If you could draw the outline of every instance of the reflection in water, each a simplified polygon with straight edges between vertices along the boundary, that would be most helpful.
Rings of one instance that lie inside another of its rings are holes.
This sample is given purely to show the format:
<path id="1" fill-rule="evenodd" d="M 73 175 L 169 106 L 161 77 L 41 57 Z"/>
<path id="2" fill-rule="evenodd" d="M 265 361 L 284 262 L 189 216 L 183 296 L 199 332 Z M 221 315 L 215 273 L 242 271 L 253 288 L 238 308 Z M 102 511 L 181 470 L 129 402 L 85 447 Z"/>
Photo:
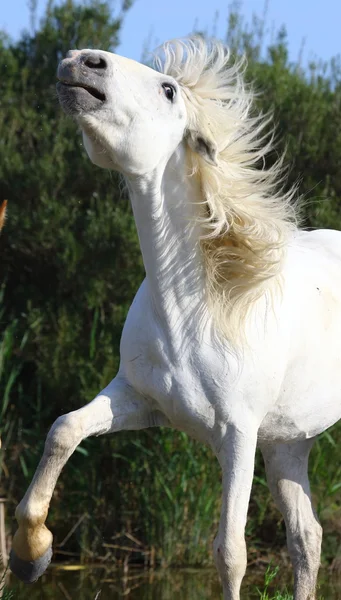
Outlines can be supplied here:
<path id="1" fill-rule="evenodd" d="M 171 569 L 160 571 L 145 571 L 138 569 L 131 569 L 126 577 L 119 571 L 98 567 L 78 570 L 65 570 L 61 568 L 51 568 L 45 576 L 35 584 L 28 587 L 20 583 L 12 576 L 9 582 L 9 588 L 13 590 L 14 600 L 45 600 L 49 599 L 58 600 L 120 600 L 124 598 L 131 600 L 222 600 L 221 588 L 215 570 L 201 569 Z M 262 587 L 263 575 L 251 572 L 245 582 L 242 595 L 243 600 L 255 600 L 260 597 L 255 587 Z M 339 581 L 333 584 L 329 581 L 321 585 L 319 592 L 327 600 L 341 600 L 341 586 Z M 282 590 L 285 582 L 278 580 L 277 584 Z"/>

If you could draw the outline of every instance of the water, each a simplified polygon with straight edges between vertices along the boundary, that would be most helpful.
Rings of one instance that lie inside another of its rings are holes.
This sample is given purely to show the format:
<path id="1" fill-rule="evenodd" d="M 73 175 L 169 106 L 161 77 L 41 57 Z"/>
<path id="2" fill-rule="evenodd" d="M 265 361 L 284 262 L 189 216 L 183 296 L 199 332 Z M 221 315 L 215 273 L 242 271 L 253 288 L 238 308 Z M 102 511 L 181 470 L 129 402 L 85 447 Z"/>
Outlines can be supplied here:
<path id="1" fill-rule="evenodd" d="M 124 598 L 131 600 L 222 600 L 221 588 L 216 573 L 214 569 L 171 569 L 160 571 L 144 571 L 140 569 L 131 569 L 126 577 L 119 571 L 100 567 L 94 568 L 82 568 L 63 567 L 49 569 L 48 573 L 35 584 L 30 587 L 20 583 L 11 575 L 8 586 L 13 592 L 14 600 L 118 600 Z M 243 600 L 255 600 L 259 597 L 256 587 L 262 588 L 263 574 L 250 570 L 244 584 L 242 596 Z M 324 600 L 341 600 L 341 581 L 331 581 L 327 573 L 322 573 L 322 580 L 319 591 L 319 595 L 323 596 Z M 277 589 L 283 589 L 291 575 L 283 573 L 282 578 L 278 575 L 276 579 Z M 288 588 L 292 588 L 289 580 Z"/>

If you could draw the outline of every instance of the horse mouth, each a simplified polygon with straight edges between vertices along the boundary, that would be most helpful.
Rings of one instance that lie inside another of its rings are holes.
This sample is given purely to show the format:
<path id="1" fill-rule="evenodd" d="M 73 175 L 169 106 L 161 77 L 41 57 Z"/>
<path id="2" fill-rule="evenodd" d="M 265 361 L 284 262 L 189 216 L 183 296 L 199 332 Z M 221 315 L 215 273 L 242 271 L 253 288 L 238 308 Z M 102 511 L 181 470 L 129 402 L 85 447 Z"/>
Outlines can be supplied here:
<path id="1" fill-rule="evenodd" d="M 62 86 L 66 88 L 76 88 L 85 90 L 87 92 L 93 97 L 103 102 L 107 99 L 104 93 L 97 89 L 97 88 L 80 83 L 72 83 L 63 81 L 59 81 L 61 82 L 58 82 L 57 87 Z"/>

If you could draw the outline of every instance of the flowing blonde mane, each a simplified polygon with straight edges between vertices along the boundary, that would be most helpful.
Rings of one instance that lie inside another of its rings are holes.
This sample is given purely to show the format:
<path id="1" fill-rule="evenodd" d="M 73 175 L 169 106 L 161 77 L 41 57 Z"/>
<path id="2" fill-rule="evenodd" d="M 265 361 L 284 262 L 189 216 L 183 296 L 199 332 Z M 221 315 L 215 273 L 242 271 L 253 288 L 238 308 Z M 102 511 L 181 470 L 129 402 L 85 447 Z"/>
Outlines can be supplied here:
<path id="1" fill-rule="evenodd" d="M 206 270 L 208 302 L 218 327 L 231 338 L 239 339 L 249 307 L 266 291 L 273 291 L 273 283 L 279 283 L 288 240 L 297 227 L 297 212 L 293 200 L 296 188 L 284 193 L 281 189 L 285 172 L 283 168 L 283 157 L 269 168 L 265 167 L 264 160 L 267 153 L 273 149 L 273 133 L 264 133 L 272 117 L 262 115 L 254 116 L 252 112 L 254 93 L 246 87 L 243 78 L 245 59 L 230 65 L 229 51 L 219 42 L 206 42 L 201 37 L 171 41 L 163 45 L 155 60 L 157 70 L 173 77 L 181 87 L 188 114 L 188 130 L 198 132 L 204 138 L 213 140 L 217 146 L 217 165 L 211 165 L 192 150 L 188 149 L 191 174 L 200 178 L 204 201 L 200 218 L 202 229 L 201 244 Z"/>

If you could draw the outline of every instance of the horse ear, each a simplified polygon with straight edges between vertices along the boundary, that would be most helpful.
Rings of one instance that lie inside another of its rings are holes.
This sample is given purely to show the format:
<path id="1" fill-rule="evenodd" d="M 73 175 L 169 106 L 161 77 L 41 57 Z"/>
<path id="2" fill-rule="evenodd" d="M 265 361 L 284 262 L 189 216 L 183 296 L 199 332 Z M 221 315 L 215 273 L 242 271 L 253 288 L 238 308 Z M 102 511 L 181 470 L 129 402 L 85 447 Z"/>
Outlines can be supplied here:
<path id="1" fill-rule="evenodd" d="M 212 165 L 217 166 L 217 145 L 213 139 L 196 131 L 188 131 L 186 138 L 188 144 L 191 149 L 205 159 L 208 163 Z"/>

